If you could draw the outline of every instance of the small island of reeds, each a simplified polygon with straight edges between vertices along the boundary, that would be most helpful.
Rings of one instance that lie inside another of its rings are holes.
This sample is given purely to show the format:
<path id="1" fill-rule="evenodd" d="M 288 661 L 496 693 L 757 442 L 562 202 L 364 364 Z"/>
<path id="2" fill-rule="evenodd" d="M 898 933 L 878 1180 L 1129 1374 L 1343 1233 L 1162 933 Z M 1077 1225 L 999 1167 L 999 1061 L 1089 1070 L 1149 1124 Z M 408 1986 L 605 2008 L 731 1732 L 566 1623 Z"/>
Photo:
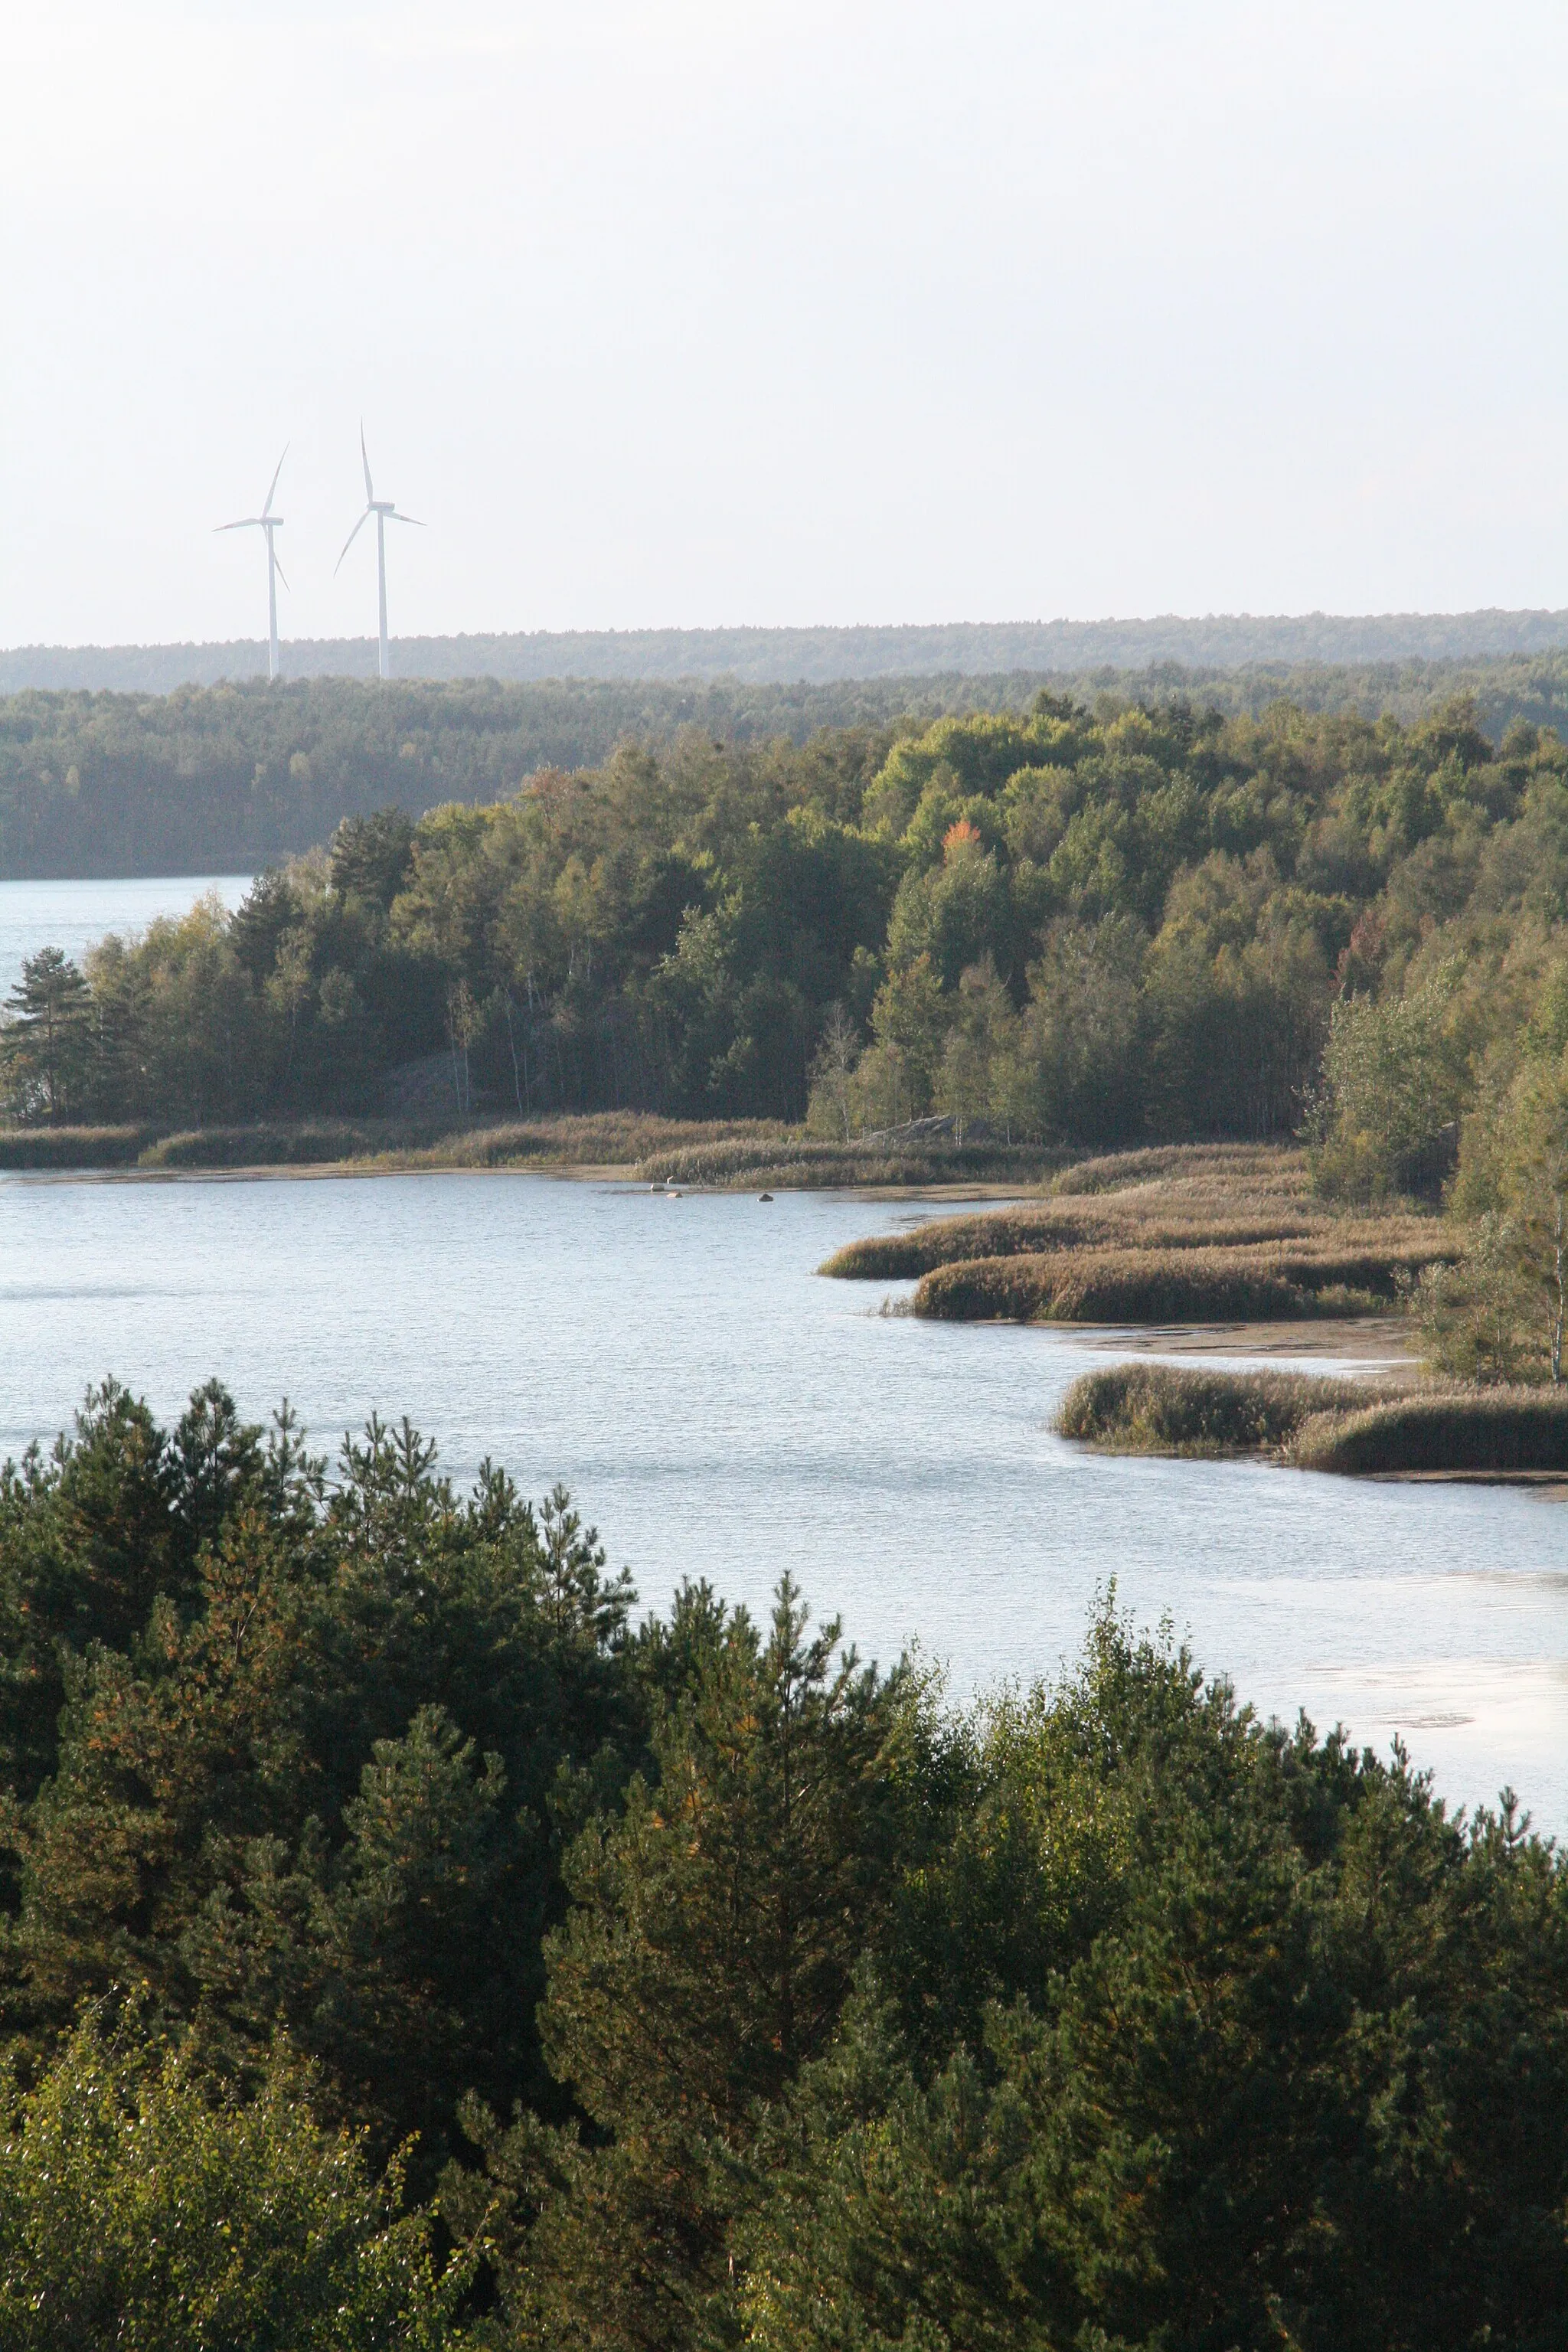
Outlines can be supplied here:
<path id="1" fill-rule="evenodd" d="M 1366 1381 L 1276 1371 L 1237 1372 L 1148 1363 L 1122 1363 L 1089 1373 L 1068 1389 L 1056 1421 L 1058 1433 L 1106 1451 L 1208 1458 L 1257 1457 L 1307 1469 L 1358 1475 L 1568 1475 L 1568 1394 L 1562 1390 L 1508 1387 L 1399 1390 Z"/>

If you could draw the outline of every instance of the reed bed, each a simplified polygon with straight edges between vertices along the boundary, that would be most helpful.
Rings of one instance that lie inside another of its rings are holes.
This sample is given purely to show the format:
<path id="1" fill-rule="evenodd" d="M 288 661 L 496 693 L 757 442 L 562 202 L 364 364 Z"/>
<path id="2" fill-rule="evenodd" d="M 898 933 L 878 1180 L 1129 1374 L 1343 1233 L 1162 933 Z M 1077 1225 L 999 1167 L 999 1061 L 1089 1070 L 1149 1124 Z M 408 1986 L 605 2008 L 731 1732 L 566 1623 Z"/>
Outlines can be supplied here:
<path id="1" fill-rule="evenodd" d="M 1099 1370 L 1076 1381 L 1064 1399 L 1055 1424 L 1059 1433 L 1111 1452 L 1207 1457 L 1261 1456 L 1297 1467 L 1352 1475 L 1568 1474 L 1568 1394 L 1560 1389 L 1460 1389 L 1406 1391 L 1347 1380 L 1280 1372 L 1238 1373 L 1135 1363 Z"/>
<path id="2" fill-rule="evenodd" d="M 139 1126 L 76 1126 L 47 1128 L 17 1128 L 0 1129 L 0 1169 L 21 1171 L 59 1170 L 87 1171 L 132 1165 L 157 1130 Z"/>
<path id="3" fill-rule="evenodd" d="M 1130 1362 L 1098 1370 L 1077 1381 L 1063 1401 L 1055 1424 L 1059 1433 L 1106 1451 L 1209 1458 L 1280 1453 L 1310 1418 L 1363 1412 L 1381 1393 L 1349 1380 L 1278 1372 L 1232 1373 Z"/>
<path id="4" fill-rule="evenodd" d="M 688 1141 L 650 1154 L 635 1170 L 638 1178 L 701 1189 L 827 1189 L 874 1186 L 914 1186 L 966 1181 L 1034 1184 L 1052 1165 L 1052 1155 L 1036 1147 L 989 1142 L 960 1146 L 940 1138 L 928 1144 L 844 1144 L 779 1129 L 764 1146 L 729 1135 L 710 1144 Z"/>
<path id="5" fill-rule="evenodd" d="M 982 1258 L 1044 1255 L 1055 1250 L 1114 1249 L 1172 1250 L 1275 1246 L 1280 1243 L 1323 1244 L 1379 1255 L 1393 1250 L 1413 1255 L 1418 1264 L 1443 1253 L 1435 1221 L 1412 1217 L 1350 1220 L 1325 1213 L 1261 1212 L 1208 1218 L 1168 1212 L 1160 1204 L 1054 1199 L 1039 1204 L 962 1217 L 936 1219 L 904 1234 L 872 1237 L 847 1244 L 818 1269 L 826 1277 L 851 1279 L 915 1278 L 940 1266 Z"/>
<path id="6" fill-rule="evenodd" d="M 1125 1192 L 1155 1184 L 1175 1185 L 1193 1197 L 1234 1202 L 1238 1194 L 1273 1199 L 1309 1199 L 1312 1189 L 1307 1155 L 1298 1147 L 1279 1144 L 1215 1143 L 1153 1146 L 1074 1160 L 1059 1171 L 1049 1187 L 1052 1193 L 1079 1195 Z"/>
<path id="7" fill-rule="evenodd" d="M 1367 1403 L 1356 1410 L 1321 1412 L 1304 1419 L 1288 1445 L 1287 1458 L 1298 1467 L 1360 1475 L 1420 1473 L 1568 1473 L 1568 1395 L 1561 1389 L 1500 1388 L 1484 1391 L 1421 1391 Z"/>
<path id="8" fill-rule="evenodd" d="M 383 1147 L 376 1123 L 356 1124 L 337 1119 L 192 1129 L 164 1136 L 148 1144 L 139 1154 L 137 1166 L 150 1171 L 332 1164 L 369 1156 Z"/>
<path id="9" fill-rule="evenodd" d="M 622 1111 L 510 1121 L 450 1134 L 426 1147 L 421 1157 L 425 1164 L 465 1167 L 550 1166 L 624 1168 L 629 1176 L 640 1175 L 653 1156 L 678 1147 L 711 1148 L 729 1144 L 743 1154 L 776 1153 L 791 1131 L 780 1122 L 684 1121 L 652 1114 Z"/>
<path id="10" fill-rule="evenodd" d="M 1452 1252 L 1453 1245 L 1435 1231 L 1418 1242 L 1377 1249 L 1275 1244 L 1234 1248 L 1060 1250 L 1031 1255 L 997 1256 L 940 1265 L 920 1279 L 912 1309 L 921 1318 L 962 1321 L 1163 1323 L 1296 1319 L 1386 1311 L 1397 1297 L 1401 1279 Z"/>
<path id="11" fill-rule="evenodd" d="M 455 1127 L 445 1121 L 375 1118 L 305 1120 L 195 1129 L 153 1140 L 141 1153 L 141 1164 L 147 1169 L 354 1163 L 386 1169 L 606 1166 L 632 1170 L 646 1155 L 678 1139 L 705 1143 L 737 1135 L 735 1122 L 689 1123 L 649 1114 L 610 1112 Z M 790 1131 L 776 1122 L 755 1122 L 742 1129 L 745 1150 L 775 1150 Z"/>

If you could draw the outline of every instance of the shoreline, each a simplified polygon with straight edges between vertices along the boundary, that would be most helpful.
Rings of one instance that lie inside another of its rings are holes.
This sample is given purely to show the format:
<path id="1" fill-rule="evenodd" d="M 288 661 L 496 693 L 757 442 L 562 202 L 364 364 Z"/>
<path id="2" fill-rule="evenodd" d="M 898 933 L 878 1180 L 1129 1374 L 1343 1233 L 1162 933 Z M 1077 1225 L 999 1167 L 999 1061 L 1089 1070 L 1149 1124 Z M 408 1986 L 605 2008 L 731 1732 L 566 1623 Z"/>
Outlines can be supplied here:
<path id="1" fill-rule="evenodd" d="M 485 1163 L 390 1155 L 329 1161 L 261 1162 L 228 1166 L 155 1168 L 135 1166 L 65 1169 L 0 1169 L 0 1185 L 79 1184 L 151 1184 L 342 1180 L 440 1174 L 481 1178 L 531 1176 L 604 1185 L 640 1193 L 665 1190 L 635 1174 L 635 1163 L 531 1160 Z M 833 1195 L 872 1202 L 924 1202 L 1003 1205 L 1037 1197 L 1037 1188 L 1025 1185 L 999 1186 L 972 1179 L 917 1184 L 789 1184 L 780 1181 L 721 1185 L 692 1181 L 672 1186 L 678 1197 L 755 1197 L 763 1190 L 772 1194 Z"/>
<path id="2" fill-rule="evenodd" d="M 1330 1318 L 1251 1323 L 1235 1321 L 1209 1324 L 1097 1326 L 1090 1328 L 1054 1323 L 1049 1328 L 1070 1335 L 1077 1345 L 1098 1351 L 1145 1356 L 1252 1358 L 1263 1363 L 1291 1358 L 1353 1362 L 1360 1370 L 1385 1370 L 1398 1376 L 1416 1377 L 1421 1360 L 1409 1346 L 1409 1326 L 1399 1316 L 1381 1315 L 1360 1318 Z"/>

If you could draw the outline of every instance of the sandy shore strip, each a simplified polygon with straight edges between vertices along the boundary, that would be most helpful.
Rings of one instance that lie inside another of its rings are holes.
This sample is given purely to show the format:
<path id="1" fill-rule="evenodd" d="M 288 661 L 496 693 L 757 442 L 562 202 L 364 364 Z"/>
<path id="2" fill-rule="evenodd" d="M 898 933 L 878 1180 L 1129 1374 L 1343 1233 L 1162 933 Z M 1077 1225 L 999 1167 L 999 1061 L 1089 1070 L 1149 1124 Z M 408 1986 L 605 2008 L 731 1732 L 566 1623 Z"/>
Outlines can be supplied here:
<path id="1" fill-rule="evenodd" d="M 1050 1327 L 1079 1346 L 1122 1356 L 1220 1357 L 1267 1361 L 1280 1359 L 1331 1360 L 1369 1372 L 1375 1370 L 1412 1380 L 1419 1373 L 1420 1362 L 1411 1348 L 1409 1325 L 1398 1316 L 1356 1318 L 1159 1326 L 1099 1327 L 1079 1330 L 1061 1323 Z"/>

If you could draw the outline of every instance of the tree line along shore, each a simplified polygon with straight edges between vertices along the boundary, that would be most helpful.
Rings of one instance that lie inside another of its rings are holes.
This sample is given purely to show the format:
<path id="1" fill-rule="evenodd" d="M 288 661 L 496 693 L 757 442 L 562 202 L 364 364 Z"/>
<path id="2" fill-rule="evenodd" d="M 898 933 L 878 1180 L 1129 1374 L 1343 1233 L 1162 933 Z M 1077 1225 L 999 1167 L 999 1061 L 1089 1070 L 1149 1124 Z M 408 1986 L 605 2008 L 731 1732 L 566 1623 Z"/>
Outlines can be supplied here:
<path id="1" fill-rule="evenodd" d="M 1411 720 L 1275 701 L 1255 715 L 1184 698 L 1047 690 L 1027 708 L 724 741 L 689 728 L 658 743 L 623 743 L 600 767 L 542 772 L 494 804 L 346 816 L 325 846 L 263 873 L 235 912 L 213 901 L 71 961 L 52 949 L 31 959 L 0 1033 L 8 1165 L 579 1165 L 679 1183 L 995 1184 L 1052 1194 L 1021 1239 L 997 1225 L 919 1273 L 912 1311 L 935 1317 L 1094 1321 L 1310 1318 L 1410 1307 L 1428 1361 L 1447 1378 L 1494 1383 L 1561 1378 L 1568 1181 L 1568 747 L 1552 729 L 1519 718 L 1490 738 L 1473 698 L 1449 698 Z M 499 718 L 505 695 L 464 689 Z M 1080 1173 L 1087 1152 L 1122 1172 Z"/>
<path id="2" fill-rule="evenodd" d="M 562 1491 L 531 1505 L 493 1463 L 460 1495 L 416 1430 L 374 1423 L 328 1467 L 284 1411 L 263 1431 L 209 1381 L 171 1428 L 108 1381 L 49 1450 L 36 1448 L 0 1478 L 0 2336 L 17 2351 L 680 2352 L 1114 2345 L 1151 2352 L 1287 2341 L 1309 2352 L 1529 2352 L 1558 2341 L 1568 2298 L 1568 1863 L 1505 1792 L 1495 1811 L 1452 1814 L 1399 1748 L 1386 1762 L 1308 1724 L 1265 1726 L 1168 1639 L 1144 1639 L 1106 1606 L 1058 1681 L 956 1708 L 915 1664 L 863 1663 L 786 1581 L 761 1620 L 692 1584 L 648 1619 Z"/>
<path id="3" fill-rule="evenodd" d="M 655 747 L 624 744 L 600 768 L 543 771 L 492 806 L 450 803 L 416 820 L 391 806 L 342 821 L 325 847 L 263 873 L 234 913 L 213 902 L 71 962 L 54 950 L 34 959 L 0 1040 L 0 1081 L 15 1124 L 199 1129 L 351 1118 L 453 1126 L 607 1111 L 801 1124 L 841 1145 L 943 1116 L 972 1143 L 1079 1148 L 1316 1132 L 1350 1191 L 1427 1190 L 1443 1171 L 1444 1139 L 1484 1087 L 1510 1082 L 1521 1051 L 1546 1052 L 1553 1032 L 1568 753 L 1553 730 L 1517 721 L 1495 742 L 1462 698 L 1410 724 L 1274 704 L 1256 719 L 1173 698 L 1146 705 L 1043 692 L 1031 710 L 818 730 L 803 742 L 720 743 L 691 730 Z"/>

